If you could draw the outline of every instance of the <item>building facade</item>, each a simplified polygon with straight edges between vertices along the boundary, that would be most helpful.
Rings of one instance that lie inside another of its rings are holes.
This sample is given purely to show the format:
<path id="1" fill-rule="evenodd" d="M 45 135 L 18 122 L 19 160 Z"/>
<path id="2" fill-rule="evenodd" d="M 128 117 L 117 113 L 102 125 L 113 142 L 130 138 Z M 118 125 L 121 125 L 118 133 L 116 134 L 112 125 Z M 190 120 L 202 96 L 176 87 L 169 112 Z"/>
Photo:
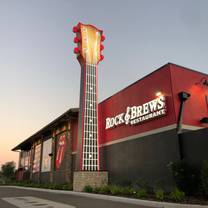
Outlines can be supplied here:
<path id="1" fill-rule="evenodd" d="M 173 64 L 169 63 L 160 68 L 103 101 L 98 105 L 99 111 L 99 145 L 100 169 L 108 171 L 110 183 L 124 183 L 129 181 L 134 182 L 138 180 L 145 180 L 154 184 L 159 182 L 168 186 L 172 184 L 172 178 L 167 166 L 171 162 L 183 159 L 198 165 L 204 160 L 208 159 L 208 154 L 207 150 L 208 144 L 208 129 L 208 75 L 203 73 Z M 18 180 L 25 180 L 29 179 L 36 182 L 49 183 L 72 183 L 73 179 L 73 174 L 77 152 L 78 130 L 78 119 L 79 109 L 71 109 L 14 148 L 13 151 L 20 151 L 19 157 Z"/>

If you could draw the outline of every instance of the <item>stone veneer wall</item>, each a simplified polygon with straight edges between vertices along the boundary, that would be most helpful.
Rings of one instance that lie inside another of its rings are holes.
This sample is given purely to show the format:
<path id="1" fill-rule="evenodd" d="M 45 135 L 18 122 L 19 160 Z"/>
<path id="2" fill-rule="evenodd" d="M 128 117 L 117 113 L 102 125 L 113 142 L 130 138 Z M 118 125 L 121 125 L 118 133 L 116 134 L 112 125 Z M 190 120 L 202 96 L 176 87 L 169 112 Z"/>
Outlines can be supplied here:
<path id="1" fill-rule="evenodd" d="M 99 187 L 105 185 L 107 185 L 108 181 L 108 172 L 106 171 L 76 171 L 74 172 L 73 185 L 73 190 L 76 191 L 83 191 L 84 187 L 87 185 L 89 185 L 93 187 Z"/>

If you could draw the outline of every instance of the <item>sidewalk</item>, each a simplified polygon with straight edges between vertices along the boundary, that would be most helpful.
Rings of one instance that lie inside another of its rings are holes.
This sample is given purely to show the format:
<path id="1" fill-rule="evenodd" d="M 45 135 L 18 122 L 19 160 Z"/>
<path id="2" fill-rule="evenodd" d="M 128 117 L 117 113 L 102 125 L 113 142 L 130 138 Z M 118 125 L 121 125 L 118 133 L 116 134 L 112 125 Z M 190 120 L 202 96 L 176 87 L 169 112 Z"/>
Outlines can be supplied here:
<path id="1" fill-rule="evenodd" d="M 3 187 L 10 187 L 20 189 L 37 191 L 42 192 L 54 193 L 59 194 L 75 195 L 76 196 L 86 197 L 99 199 L 125 203 L 152 207 L 159 208 L 208 208 L 208 205 L 200 205 L 182 204 L 165 202 L 161 202 L 145 200 L 135 199 L 123 197 L 111 196 L 107 195 L 95 194 L 80 192 L 69 191 L 59 190 L 55 190 L 36 188 L 25 187 L 13 186 L 0 186 Z"/>

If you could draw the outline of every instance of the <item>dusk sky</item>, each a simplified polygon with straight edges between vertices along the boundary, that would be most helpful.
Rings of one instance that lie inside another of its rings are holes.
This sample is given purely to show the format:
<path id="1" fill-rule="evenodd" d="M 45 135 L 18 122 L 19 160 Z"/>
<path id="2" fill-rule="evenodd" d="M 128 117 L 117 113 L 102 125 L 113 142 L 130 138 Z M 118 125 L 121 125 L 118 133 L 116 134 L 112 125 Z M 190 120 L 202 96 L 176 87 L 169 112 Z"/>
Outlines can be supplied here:
<path id="1" fill-rule="evenodd" d="M 105 48 L 103 53 L 105 57 L 104 61 L 99 64 L 99 102 L 170 61 L 208 74 L 208 0 L 107 0 L 103 1 L 95 0 L 0 0 L 0 93 L 1 97 L 0 108 L 0 165 L 8 161 L 18 161 L 18 153 L 11 152 L 12 148 L 51 121 L 70 108 L 79 106 L 80 66 L 73 52 L 74 45 L 72 27 L 79 22 L 92 24 L 103 30 L 106 37 L 104 44 Z"/>

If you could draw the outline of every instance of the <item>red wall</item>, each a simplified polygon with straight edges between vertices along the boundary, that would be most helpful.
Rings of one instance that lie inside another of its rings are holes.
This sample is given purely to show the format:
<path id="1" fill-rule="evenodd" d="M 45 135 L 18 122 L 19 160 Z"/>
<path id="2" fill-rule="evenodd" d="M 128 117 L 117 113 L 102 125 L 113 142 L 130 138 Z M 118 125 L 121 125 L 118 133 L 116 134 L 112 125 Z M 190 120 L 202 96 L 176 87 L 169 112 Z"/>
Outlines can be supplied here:
<path id="1" fill-rule="evenodd" d="M 208 125 L 200 124 L 200 119 L 206 116 L 208 117 L 208 107 L 205 101 L 205 94 L 208 94 L 208 87 L 204 86 L 200 80 L 205 76 L 208 80 L 208 75 L 203 74 L 174 64 L 166 64 L 166 65 L 148 75 L 110 97 L 99 104 L 99 131 L 100 144 L 104 144 L 110 142 L 123 138 L 137 134 L 142 133 L 177 123 L 180 105 L 180 101 L 178 96 L 178 92 L 185 91 L 191 94 L 191 98 L 186 101 L 183 119 L 183 124 L 198 127 L 208 127 Z M 156 98 L 156 92 L 161 91 L 166 97 L 167 111 L 167 115 L 147 121 L 143 123 L 135 125 L 128 125 L 122 124 L 119 126 L 105 130 L 106 118 L 110 117 L 114 117 L 119 114 L 126 112 L 126 107 L 139 106 Z M 77 144 L 77 129 L 78 131 L 77 120 L 72 123 L 72 132 L 74 140 L 72 149 L 76 152 Z"/>
<path id="2" fill-rule="evenodd" d="M 101 144 L 130 136 L 144 132 L 152 130 L 176 123 L 175 113 L 172 98 L 171 78 L 170 73 L 170 69 L 169 65 L 165 65 L 158 70 L 154 72 L 142 79 L 138 81 L 121 91 L 99 104 L 100 122 L 100 142 Z M 167 102 L 167 115 L 162 117 L 151 120 L 141 124 L 131 126 L 123 124 L 114 128 L 105 130 L 105 121 L 107 117 L 113 117 L 121 113 L 126 111 L 126 106 L 136 106 L 141 105 L 156 98 L 156 91 L 160 91 L 166 96 Z"/>
<path id="3" fill-rule="evenodd" d="M 194 71 L 172 64 L 170 66 L 173 93 L 174 103 L 177 119 L 178 115 L 180 106 L 180 101 L 178 98 L 178 94 L 180 91 L 184 91 L 190 93 L 191 97 L 186 101 L 185 106 L 183 117 L 183 124 L 188 125 L 202 127 L 208 127 L 207 125 L 203 125 L 200 121 L 204 116 L 208 117 L 208 107 L 206 103 L 205 97 L 206 93 L 208 96 L 208 87 L 203 85 L 202 83 L 204 79 L 204 78 L 208 79 L 208 75 L 207 75 Z"/>

